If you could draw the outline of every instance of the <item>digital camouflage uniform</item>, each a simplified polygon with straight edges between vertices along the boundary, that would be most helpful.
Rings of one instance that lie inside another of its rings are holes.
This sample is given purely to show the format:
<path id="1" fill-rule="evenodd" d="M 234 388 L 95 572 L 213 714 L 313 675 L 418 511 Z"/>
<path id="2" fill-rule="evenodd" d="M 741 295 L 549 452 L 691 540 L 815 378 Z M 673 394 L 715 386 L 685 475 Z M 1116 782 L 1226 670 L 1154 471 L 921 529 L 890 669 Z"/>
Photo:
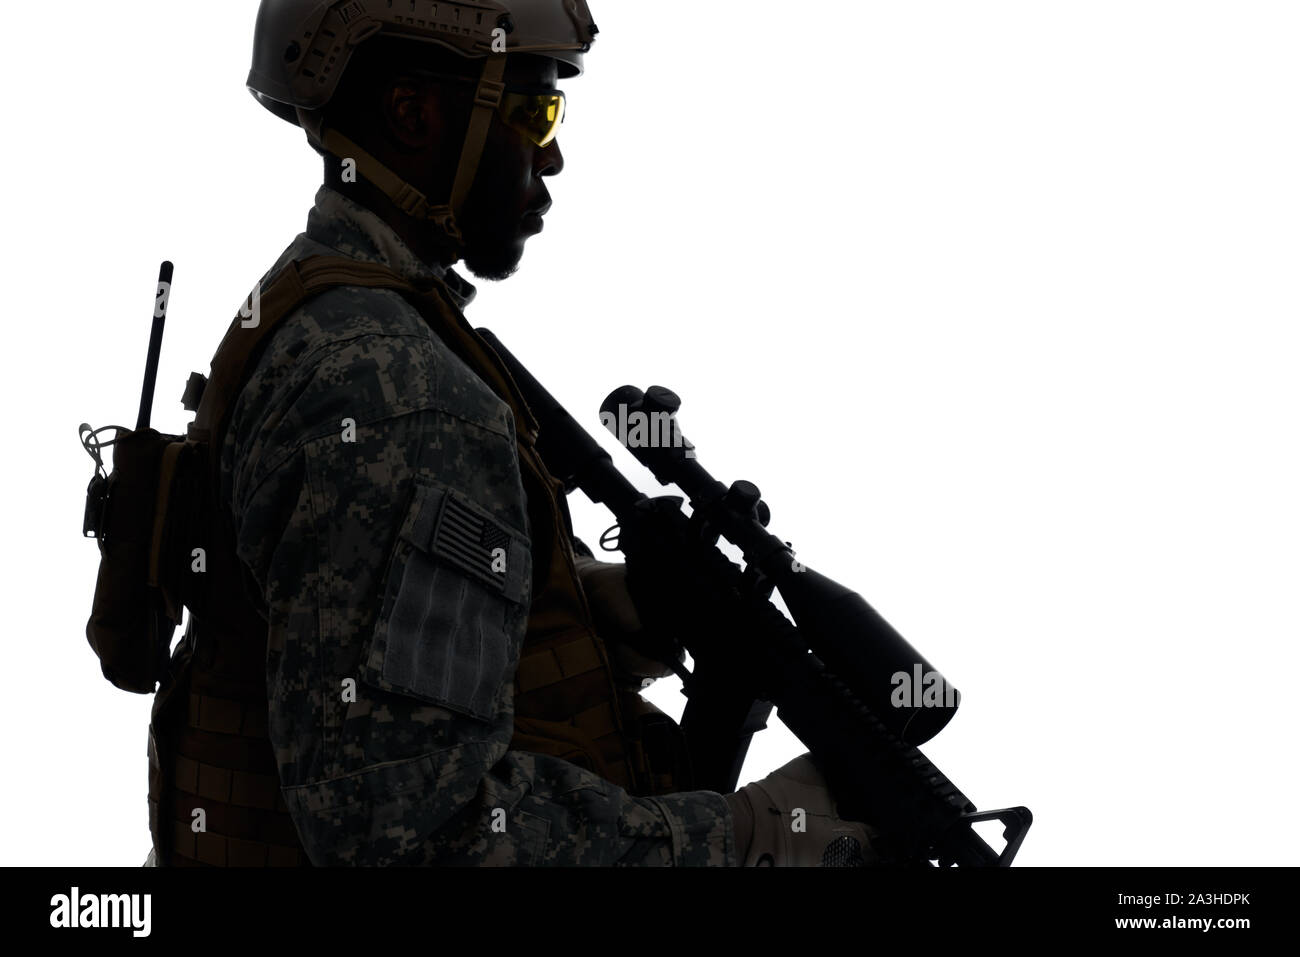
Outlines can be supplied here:
<path id="1" fill-rule="evenodd" d="M 395 291 L 346 286 L 320 293 L 281 321 L 234 407 L 221 455 L 220 505 L 233 515 L 238 552 L 268 604 L 268 725 L 285 802 L 313 864 L 737 865 L 732 819 L 722 795 L 702 790 L 641 798 L 559 757 L 510 750 L 514 714 L 511 685 L 524 636 L 532 587 L 527 512 L 511 410 L 431 330 L 411 303 Z M 380 218 L 328 187 L 320 189 L 306 227 L 264 279 L 289 261 L 323 254 L 381 263 L 409 278 L 441 276 L 462 308 L 475 292 L 459 275 L 423 264 Z M 441 507 L 475 527 L 495 528 L 505 567 L 504 588 L 491 588 L 429 543 L 429 527 Z"/>

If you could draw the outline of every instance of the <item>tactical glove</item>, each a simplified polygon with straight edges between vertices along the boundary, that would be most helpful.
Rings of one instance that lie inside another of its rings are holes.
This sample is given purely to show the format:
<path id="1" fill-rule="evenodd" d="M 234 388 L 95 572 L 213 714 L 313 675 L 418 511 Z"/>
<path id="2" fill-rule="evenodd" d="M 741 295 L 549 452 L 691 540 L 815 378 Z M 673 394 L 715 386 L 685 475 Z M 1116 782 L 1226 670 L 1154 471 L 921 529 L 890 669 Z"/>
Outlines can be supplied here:
<path id="1" fill-rule="evenodd" d="M 663 496 L 641 502 L 637 515 L 620 522 L 619 543 L 627 558 L 625 587 L 644 627 L 637 639 L 640 652 L 660 661 L 682 660 L 682 649 L 687 647 L 698 666 L 706 655 L 716 659 L 709 663 L 736 675 L 738 682 L 750 682 L 751 676 L 741 674 L 749 656 L 747 636 L 753 628 L 741 595 L 730 579 L 738 578 L 740 570 L 723 553 L 711 547 L 701 547 L 680 511 L 680 499 Z"/>
<path id="2" fill-rule="evenodd" d="M 738 848 L 744 866 L 876 866 L 888 863 L 875 847 L 880 835 L 877 830 L 861 823 L 842 820 L 825 780 L 808 755 L 804 753 L 765 778 L 725 797 L 733 810 Z"/>
<path id="3" fill-rule="evenodd" d="M 620 679 L 637 689 L 645 687 L 657 679 L 673 673 L 671 666 L 652 656 L 651 643 L 626 585 L 626 565 L 601 562 L 580 553 L 576 555 L 576 565 L 583 591 L 586 596 L 597 634 L 604 640 L 614 669 Z M 681 663 L 683 655 L 678 650 L 675 660 Z"/>

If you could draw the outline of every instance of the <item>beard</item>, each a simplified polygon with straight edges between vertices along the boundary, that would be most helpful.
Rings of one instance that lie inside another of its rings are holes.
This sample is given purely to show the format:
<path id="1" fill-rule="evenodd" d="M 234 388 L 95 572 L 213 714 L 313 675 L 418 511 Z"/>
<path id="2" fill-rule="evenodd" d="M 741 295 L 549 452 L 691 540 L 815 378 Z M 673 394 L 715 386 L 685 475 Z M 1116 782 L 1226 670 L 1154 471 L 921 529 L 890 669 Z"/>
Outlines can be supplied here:
<path id="1" fill-rule="evenodd" d="M 498 215 L 485 221 L 481 219 L 474 225 L 479 227 L 466 230 L 463 257 L 465 268 L 477 278 L 488 281 L 499 281 L 509 278 L 518 270 L 523 255 L 524 238 L 520 233 L 517 218 Z"/>
<path id="2" fill-rule="evenodd" d="M 487 281 L 502 281 L 515 274 L 519 267 L 522 258 L 521 251 L 512 245 L 503 245 L 496 247 L 471 247 L 466 250 L 463 259 L 465 267 L 476 278 Z"/>
<path id="3" fill-rule="evenodd" d="M 465 206 L 460 224 L 463 238 L 462 260 L 466 269 L 479 280 L 501 281 L 515 274 L 519 268 L 526 240 L 531 233 L 523 228 L 520 189 L 513 180 L 495 174 L 493 169 L 481 169 Z"/>

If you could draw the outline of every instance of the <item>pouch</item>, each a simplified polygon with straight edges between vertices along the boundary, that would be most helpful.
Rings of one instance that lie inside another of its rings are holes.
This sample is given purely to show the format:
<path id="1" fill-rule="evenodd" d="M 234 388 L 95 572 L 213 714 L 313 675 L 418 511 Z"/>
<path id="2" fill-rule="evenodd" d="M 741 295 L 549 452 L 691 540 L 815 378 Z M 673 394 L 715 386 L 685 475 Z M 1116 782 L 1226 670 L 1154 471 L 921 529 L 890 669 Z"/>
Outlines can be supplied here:
<path id="1" fill-rule="evenodd" d="M 204 512 L 193 467 L 202 454 L 198 446 L 181 436 L 162 434 L 152 428 L 134 431 L 117 428 L 115 440 L 102 444 L 94 438 L 99 430 L 90 431 L 90 443 L 83 433 L 83 442 L 99 469 L 88 490 L 84 535 L 97 537 L 101 556 L 91 614 L 86 627 L 87 639 L 100 660 L 103 675 L 117 687 L 136 693 L 151 694 L 166 672 L 172 638 L 182 619 L 187 556 L 179 551 L 192 535 L 186 527 L 200 520 Z M 105 480 L 98 449 L 113 447 L 113 471 Z"/>

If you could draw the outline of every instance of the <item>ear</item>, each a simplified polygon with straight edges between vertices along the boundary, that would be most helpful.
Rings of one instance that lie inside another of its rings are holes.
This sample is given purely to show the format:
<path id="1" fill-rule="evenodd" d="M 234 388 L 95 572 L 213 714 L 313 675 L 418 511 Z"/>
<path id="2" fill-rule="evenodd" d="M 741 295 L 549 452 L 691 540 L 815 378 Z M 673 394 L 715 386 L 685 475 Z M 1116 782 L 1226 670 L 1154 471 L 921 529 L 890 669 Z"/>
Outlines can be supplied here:
<path id="1" fill-rule="evenodd" d="M 395 141 L 412 150 L 429 149 L 438 139 L 444 122 L 438 99 L 428 85 L 410 77 L 399 77 L 384 91 L 382 109 L 388 131 Z"/>

